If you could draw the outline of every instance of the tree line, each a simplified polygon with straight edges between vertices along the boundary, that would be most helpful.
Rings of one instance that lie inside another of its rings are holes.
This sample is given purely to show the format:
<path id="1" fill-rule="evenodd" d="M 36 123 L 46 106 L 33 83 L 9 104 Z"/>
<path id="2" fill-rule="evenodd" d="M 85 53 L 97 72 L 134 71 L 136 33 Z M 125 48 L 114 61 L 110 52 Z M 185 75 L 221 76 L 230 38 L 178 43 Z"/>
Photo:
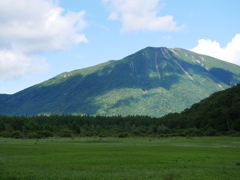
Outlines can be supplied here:
<path id="1" fill-rule="evenodd" d="M 0 136 L 4 137 L 23 138 L 41 138 L 55 136 L 63 137 L 82 136 L 116 137 L 141 136 L 193 136 L 200 136 L 229 135 L 240 136 L 240 84 L 226 90 L 214 93 L 209 97 L 191 106 L 180 113 L 171 113 L 162 117 L 156 117 L 132 115 L 126 116 L 108 116 L 72 115 L 57 115 L 59 114 L 47 115 L 21 116 L 6 116 L 0 115 Z"/>
<path id="2" fill-rule="evenodd" d="M 4 116 L 0 115 L 0 137 L 23 138 L 45 138 L 54 136 L 63 137 L 72 137 L 77 136 L 90 137 L 94 136 L 103 137 L 117 137 L 121 138 L 133 136 L 153 136 L 157 137 L 178 136 L 199 136 L 230 135 L 240 135 L 239 129 L 233 128 L 232 124 L 226 124 L 226 128 L 219 128 L 225 125 L 211 126 L 211 124 L 205 124 L 205 126 L 200 127 L 197 123 L 193 123 L 184 113 L 172 113 L 160 118 L 145 116 L 120 116 L 122 115 L 114 116 L 100 116 L 78 115 L 46 115 L 24 116 Z M 229 125 L 232 127 L 229 129 Z M 187 112 L 188 110 L 183 111 Z"/>

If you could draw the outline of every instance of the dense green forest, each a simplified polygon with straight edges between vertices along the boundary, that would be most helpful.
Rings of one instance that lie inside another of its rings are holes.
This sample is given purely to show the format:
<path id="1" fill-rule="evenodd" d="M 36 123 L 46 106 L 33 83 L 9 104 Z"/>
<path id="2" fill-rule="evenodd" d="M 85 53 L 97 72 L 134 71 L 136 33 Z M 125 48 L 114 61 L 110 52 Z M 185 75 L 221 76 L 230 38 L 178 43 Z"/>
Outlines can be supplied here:
<path id="1" fill-rule="evenodd" d="M 233 135 L 240 136 L 240 83 L 238 85 L 223 91 L 217 92 L 202 101 L 191 106 L 191 108 L 187 109 L 180 113 L 171 113 L 159 118 L 147 116 L 100 116 L 78 115 L 46 115 L 24 116 L 0 116 L 0 134 L 2 137 L 25 138 L 42 138 L 54 136 L 67 137 L 82 136 L 115 137 L 144 136 L 154 136 L 158 137 L 173 136 L 186 136 L 188 137 L 195 136 Z"/>

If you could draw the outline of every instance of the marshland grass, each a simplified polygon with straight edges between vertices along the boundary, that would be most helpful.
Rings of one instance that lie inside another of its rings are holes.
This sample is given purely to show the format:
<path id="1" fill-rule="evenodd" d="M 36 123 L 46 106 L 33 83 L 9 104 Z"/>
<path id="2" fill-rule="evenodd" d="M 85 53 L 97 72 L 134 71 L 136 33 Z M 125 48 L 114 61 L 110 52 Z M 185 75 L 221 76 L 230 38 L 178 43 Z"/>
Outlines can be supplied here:
<path id="1" fill-rule="evenodd" d="M 191 139 L 182 138 L 121 138 L 96 138 L 63 138 L 33 139 L 16 139 L 0 138 L 0 179 L 9 179 L 26 180 L 34 179 L 38 180 L 53 179 L 119 179 L 158 179 L 167 180 L 180 179 L 189 180 L 196 179 L 213 180 L 240 179 L 240 137 L 195 137 Z"/>

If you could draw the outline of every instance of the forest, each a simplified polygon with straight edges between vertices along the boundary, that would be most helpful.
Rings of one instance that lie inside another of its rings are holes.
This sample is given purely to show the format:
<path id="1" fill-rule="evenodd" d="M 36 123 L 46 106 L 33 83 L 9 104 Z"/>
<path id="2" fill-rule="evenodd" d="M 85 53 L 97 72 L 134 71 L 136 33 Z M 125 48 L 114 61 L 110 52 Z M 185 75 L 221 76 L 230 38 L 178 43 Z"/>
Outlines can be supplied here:
<path id="1" fill-rule="evenodd" d="M 217 127 L 208 124 L 202 127 L 198 127 L 194 124 L 188 122 L 188 119 L 183 117 L 176 113 L 160 118 L 156 118 L 145 116 L 128 116 L 124 117 L 120 116 L 114 116 L 108 117 L 104 116 L 72 115 L 52 115 L 48 116 L 44 115 L 30 116 L 15 116 L 11 117 L 5 116 L 0 116 L 0 134 L 2 137 L 21 138 L 44 138 L 56 136 L 59 137 L 73 137 L 77 136 L 84 137 L 117 137 L 121 138 L 139 136 L 167 137 L 170 136 L 182 136 L 186 137 L 199 136 L 231 135 L 240 136 L 239 130 L 231 125 L 231 129 L 228 129 L 228 127 L 218 123 Z"/>
<path id="2" fill-rule="evenodd" d="M 162 117 L 156 117 L 132 115 L 126 116 L 108 116 L 72 115 L 57 115 L 59 114 L 47 115 L 21 116 L 6 116 L 0 115 L 0 137 L 23 138 L 45 138 L 54 136 L 61 137 L 72 137 L 76 136 L 91 137 L 95 136 L 102 137 L 117 137 L 122 138 L 136 136 L 150 136 L 157 137 L 180 136 L 190 137 L 195 136 L 212 136 L 223 135 L 240 136 L 240 84 L 226 90 L 214 93 L 209 97 L 191 106 L 180 113 L 171 113 Z"/>

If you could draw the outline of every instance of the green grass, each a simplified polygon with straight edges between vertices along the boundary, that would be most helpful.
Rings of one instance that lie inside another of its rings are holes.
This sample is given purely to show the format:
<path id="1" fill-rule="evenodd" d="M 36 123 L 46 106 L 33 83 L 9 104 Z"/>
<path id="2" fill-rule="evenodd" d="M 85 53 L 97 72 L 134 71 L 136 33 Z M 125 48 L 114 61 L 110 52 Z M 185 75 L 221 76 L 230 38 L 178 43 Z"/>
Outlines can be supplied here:
<path id="1" fill-rule="evenodd" d="M 197 138 L 192 139 L 180 138 L 129 138 L 125 139 L 105 138 L 73 138 L 75 139 L 56 138 L 36 140 L 32 139 L 14 139 L 0 138 L 0 179 L 57 179 L 154 179 L 161 179 L 166 180 L 181 179 L 188 180 L 196 179 L 213 180 L 240 179 L 240 137 L 205 137 Z"/>

